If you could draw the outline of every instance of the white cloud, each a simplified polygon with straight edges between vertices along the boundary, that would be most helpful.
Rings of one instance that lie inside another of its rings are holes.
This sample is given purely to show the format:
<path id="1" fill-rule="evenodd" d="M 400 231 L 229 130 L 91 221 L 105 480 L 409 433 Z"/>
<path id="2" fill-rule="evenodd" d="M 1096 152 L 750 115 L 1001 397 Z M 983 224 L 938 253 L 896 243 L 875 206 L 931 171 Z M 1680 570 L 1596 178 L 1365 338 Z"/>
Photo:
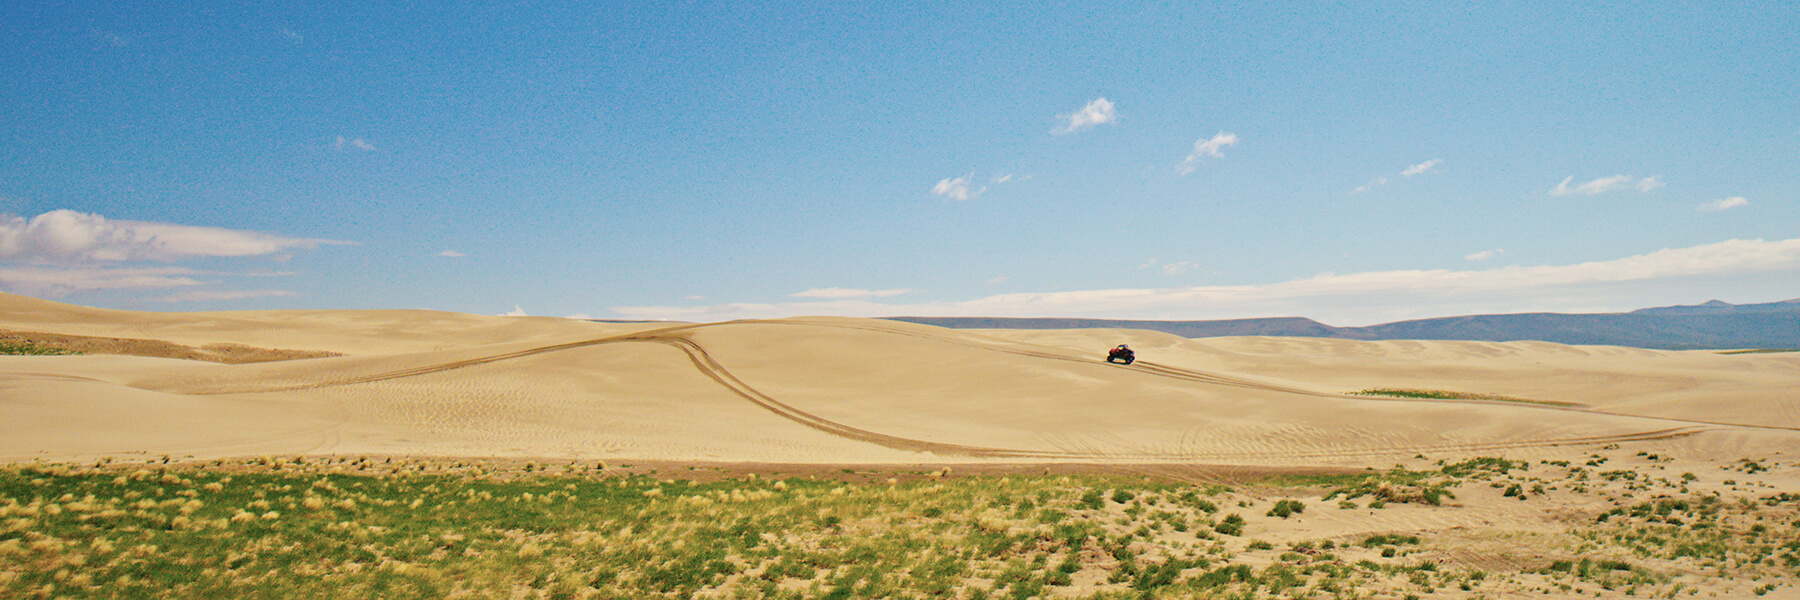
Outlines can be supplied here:
<path id="1" fill-rule="evenodd" d="M 682 299 L 692 301 L 699 301 L 707 299 L 702 295 L 690 295 L 682 298 Z"/>
<path id="2" fill-rule="evenodd" d="M 1061 115 L 1058 117 L 1066 121 L 1063 126 L 1053 131 L 1053 133 L 1064 134 L 1079 132 L 1093 127 L 1097 125 L 1111 123 L 1117 120 L 1114 104 L 1102 97 L 1088 103 L 1081 109 L 1075 112 Z"/>
<path id="3" fill-rule="evenodd" d="M 1199 161 L 1206 157 L 1220 158 L 1224 156 L 1222 152 L 1222 148 L 1238 144 L 1239 138 L 1234 134 L 1221 131 L 1210 138 L 1202 138 L 1196 141 L 1192 151 L 1178 164 L 1178 170 L 1181 175 L 1187 175 L 1196 170 Z"/>
<path id="4" fill-rule="evenodd" d="M 816 288 L 788 295 L 794 298 L 812 298 L 832 300 L 879 297 L 889 297 L 901 295 L 914 291 L 909 289 L 870 290 L 838 288 Z"/>
<path id="5" fill-rule="evenodd" d="M 943 179 L 932 188 L 931 193 L 961 201 L 971 200 L 978 197 L 988 188 L 972 189 L 970 184 L 973 174 L 964 177 Z"/>
<path id="6" fill-rule="evenodd" d="M 989 279 L 984 282 L 990 285 L 999 285 L 1007 282 L 1011 279 L 1009 276 L 1001 275 Z"/>
<path id="7" fill-rule="evenodd" d="M 1503 249 L 1492 249 L 1490 250 L 1483 250 L 1463 256 L 1466 261 L 1484 261 L 1506 253 Z"/>
<path id="8" fill-rule="evenodd" d="M 1702 204 L 1698 210 L 1708 212 L 1714 212 L 1728 210 L 1733 208 L 1745 206 L 1749 204 L 1746 198 L 1739 196 L 1734 196 L 1715 200 Z"/>
<path id="9" fill-rule="evenodd" d="M 961 302 L 891 304 L 860 300 L 775 304 L 729 304 L 700 307 L 611 307 L 624 317 L 704 321 L 802 315 L 899 316 L 1087 317 L 1129 319 L 1219 319 L 1303 315 L 1336 325 L 1357 325 L 1433 316 L 1530 311 L 1595 312 L 1624 310 L 1688 300 L 1696 286 L 1705 284 L 1708 295 L 1748 295 L 1756 298 L 1789 293 L 1800 283 L 1800 239 L 1776 241 L 1733 240 L 1695 247 L 1662 250 L 1618 259 L 1564 265 L 1510 266 L 1481 270 L 1403 270 L 1324 275 L 1270 284 L 1142 289 L 1114 289 L 997 295 Z"/>
<path id="10" fill-rule="evenodd" d="M 1382 185 L 1385 185 L 1388 181 L 1386 177 L 1378 177 L 1368 183 L 1352 190 L 1351 194 L 1364 193 Z"/>
<path id="11" fill-rule="evenodd" d="M 1009 173 L 1004 175 L 996 175 L 990 179 L 990 183 L 1001 184 L 1008 183 L 1014 179 L 1014 175 Z"/>
<path id="12" fill-rule="evenodd" d="M 204 285 L 210 283 L 196 278 L 208 274 L 196 270 L 179 267 L 128 268 L 108 267 L 29 266 L 0 267 L 0 287 L 31 295 L 60 296 L 87 291 L 166 288 Z"/>
<path id="13" fill-rule="evenodd" d="M 1186 261 L 1164 264 L 1161 268 L 1164 273 L 1170 275 L 1180 275 L 1195 266 L 1193 263 Z"/>
<path id="14" fill-rule="evenodd" d="M 496 316 L 519 317 L 523 317 L 530 316 L 518 305 L 517 305 L 510 311 L 498 315 Z"/>
<path id="15" fill-rule="evenodd" d="M 236 300 L 270 297 L 282 297 L 297 296 L 298 293 L 285 290 L 197 290 L 173 294 L 159 299 L 163 302 L 194 302 Z"/>
<path id="16" fill-rule="evenodd" d="M 585 313 L 575 313 L 564 317 L 565 319 L 580 320 L 591 320 L 596 318 L 592 316 Z"/>
<path id="17" fill-rule="evenodd" d="M 1435 158 L 1424 162 L 1409 166 L 1401 172 L 1403 176 L 1409 177 L 1429 172 L 1432 169 L 1443 162 L 1442 159 Z"/>
<path id="18" fill-rule="evenodd" d="M 1574 180 L 1573 176 L 1568 177 L 1548 192 L 1551 196 L 1558 196 L 1574 194 L 1593 195 L 1634 188 L 1640 191 L 1646 192 L 1656 189 L 1665 185 L 1658 176 L 1639 179 L 1629 175 L 1616 175 L 1614 176 L 1598 178 L 1581 184 L 1572 188 L 1568 185 Z"/>
<path id="19" fill-rule="evenodd" d="M 313 248 L 320 245 L 346 243 L 328 240 L 293 238 L 257 232 L 160 223 L 114 220 L 66 209 L 44 213 L 30 219 L 9 215 L 0 215 L 0 260 L 33 263 L 64 263 L 118 262 L 137 260 L 172 261 L 190 258 L 268 255 L 294 248 Z"/>
<path id="20" fill-rule="evenodd" d="M 361 138 L 348 139 L 341 135 L 336 137 L 331 147 L 337 151 L 347 151 L 352 149 L 366 152 L 376 150 L 376 147 L 371 143 Z"/>
<path id="21" fill-rule="evenodd" d="M 467 255 L 463 253 L 452 250 L 446 250 L 436 255 L 437 257 L 458 258 L 467 257 Z"/>

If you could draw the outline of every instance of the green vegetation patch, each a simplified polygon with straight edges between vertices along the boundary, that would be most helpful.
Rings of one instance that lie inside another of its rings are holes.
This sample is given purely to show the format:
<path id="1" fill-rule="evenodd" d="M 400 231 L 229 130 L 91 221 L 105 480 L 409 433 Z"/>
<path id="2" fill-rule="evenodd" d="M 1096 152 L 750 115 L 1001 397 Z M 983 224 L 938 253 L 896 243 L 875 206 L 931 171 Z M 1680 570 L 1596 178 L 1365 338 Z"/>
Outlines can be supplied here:
<path id="1" fill-rule="evenodd" d="M 1528 399 L 1499 395 L 1437 390 L 1393 388 L 1374 388 L 1350 392 L 1349 395 L 1417 399 L 1458 400 L 1470 400 L 1504 402 L 1567 407 L 1580 406 L 1576 403 Z"/>
<path id="2" fill-rule="evenodd" d="M 0 340 L 0 355 L 22 355 L 35 356 L 70 355 L 78 353 L 69 350 L 22 341 L 12 341 Z"/>
<path id="3" fill-rule="evenodd" d="M 266 459 L 189 464 L 0 466 L 0 598 L 768 598 L 802 600 L 833 598 L 1401 598 L 1457 589 L 1477 595 L 1604 589 L 1668 598 L 1689 581 L 1664 573 L 1698 569 L 1718 577 L 1759 576 L 1761 594 L 1787 585 L 1800 568 L 1800 493 L 1731 500 L 1707 495 L 1646 498 L 1570 523 L 1576 543 L 1516 572 L 1488 573 L 1441 561 L 1450 538 L 1395 532 L 1275 543 L 1258 540 L 1307 507 L 1291 497 L 1272 501 L 1226 489 L 1121 476 L 984 476 L 859 483 L 799 478 L 689 481 L 620 474 L 597 464 L 497 471 L 403 460 Z M 1505 486 L 1530 473 L 1525 462 L 1475 457 L 1428 471 L 1393 470 L 1340 481 L 1326 496 L 1370 496 L 1373 509 L 1385 502 L 1414 502 L 1427 511 L 1449 495 L 1448 488 L 1484 478 Z"/>

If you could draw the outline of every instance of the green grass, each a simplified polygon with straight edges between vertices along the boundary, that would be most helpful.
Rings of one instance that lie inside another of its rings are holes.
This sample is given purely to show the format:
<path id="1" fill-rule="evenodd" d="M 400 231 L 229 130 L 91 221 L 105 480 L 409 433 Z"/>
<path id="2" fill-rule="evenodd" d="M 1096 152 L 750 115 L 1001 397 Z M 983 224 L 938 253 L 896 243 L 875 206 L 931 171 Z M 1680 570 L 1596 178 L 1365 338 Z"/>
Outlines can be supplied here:
<path id="1" fill-rule="evenodd" d="M 29 342 L 9 341 L 0 341 L 0 355 L 30 355 L 34 356 L 57 355 L 68 355 L 77 354 L 76 352 Z"/>
<path id="2" fill-rule="evenodd" d="M 1308 520 L 1303 503 L 1290 497 L 1273 502 L 1227 490 L 1120 476 L 982 476 L 855 484 L 827 480 L 739 478 L 705 482 L 620 475 L 595 465 L 531 465 L 526 469 L 347 459 L 218 461 L 196 465 L 44 465 L 0 467 L 0 598 L 692 598 L 957 598 L 1401 597 L 1451 588 L 1482 590 L 1524 577 L 1545 586 L 1644 586 L 1646 594 L 1674 589 L 1657 561 L 1691 560 L 1708 569 L 1747 569 L 1783 587 L 1800 564 L 1797 494 L 1734 502 L 1711 497 L 1661 498 L 1624 506 L 1574 526 L 1584 545 L 1517 573 L 1485 573 L 1434 562 L 1435 532 L 1396 532 L 1294 542 L 1285 550 L 1262 540 L 1281 519 Z M 1510 484 L 1529 474 L 1524 463 L 1478 457 L 1444 465 L 1439 471 L 1370 473 L 1331 494 L 1364 493 L 1399 503 L 1417 497 L 1419 510 L 1443 510 L 1424 499 L 1471 480 L 1498 479 Z"/>

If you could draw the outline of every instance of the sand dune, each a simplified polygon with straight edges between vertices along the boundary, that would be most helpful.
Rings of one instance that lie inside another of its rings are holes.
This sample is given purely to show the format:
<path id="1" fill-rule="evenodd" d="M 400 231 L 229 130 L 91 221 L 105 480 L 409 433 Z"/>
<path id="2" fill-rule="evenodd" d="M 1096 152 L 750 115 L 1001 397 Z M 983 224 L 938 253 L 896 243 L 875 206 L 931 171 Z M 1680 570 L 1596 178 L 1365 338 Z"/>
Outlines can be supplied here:
<path id="1" fill-rule="evenodd" d="M 1370 342 L 1289 338 L 1222 338 L 1191 340 L 1141 330 L 969 331 L 865 319 L 811 318 L 702 324 L 605 324 L 559 319 L 491 317 L 424 311 L 270 311 L 215 313 L 144 313 L 95 309 L 0 295 L 0 330 L 157 340 L 194 347 L 222 344 L 340 354 L 329 357 L 231 365 L 150 356 L 0 356 L 0 460 L 65 459 L 134 453 L 205 457 L 264 454 L 415 454 L 449 456 L 854 463 L 1071 461 L 1272 465 L 1382 465 L 1423 453 L 1487 451 L 1520 454 L 1611 443 L 1678 446 L 1691 453 L 1727 455 L 1757 448 L 1792 448 L 1800 427 L 1800 354 L 1729 355 L 1515 342 Z M 1381 399 L 1343 394 L 1377 387 L 1449 390 L 1558 403 Z M 1105 347 L 1131 342 L 1142 359 L 1130 367 L 1100 362 Z"/>

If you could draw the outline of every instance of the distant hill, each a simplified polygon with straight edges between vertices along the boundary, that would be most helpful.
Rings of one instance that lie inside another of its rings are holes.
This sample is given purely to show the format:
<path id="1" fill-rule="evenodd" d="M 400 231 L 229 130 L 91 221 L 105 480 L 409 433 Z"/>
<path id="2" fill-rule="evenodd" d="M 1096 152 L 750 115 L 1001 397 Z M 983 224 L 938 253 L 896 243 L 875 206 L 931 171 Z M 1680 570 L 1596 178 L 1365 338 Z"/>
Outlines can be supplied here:
<path id="1" fill-rule="evenodd" d="M 1755 304 L 1732 304 L 1717 300 L 1713 300 L 1697 305 L 1650 308 L 1635 310 L 1628 314 L 1670 315 L 1709 314 L 1779 313 L 1784 312 L 1800 312 L 1800 298 L 1784 301 Z"/>
<path id="2" fill-rule="evenodd" d="M 1769 303 L 1736 305 L 1716 300 L 1699 305 L 1650 308 L 1624 313 L 1584 314 L 1537 313 L 1463 316 L 1404 321 L 1363 327 L 1336 327 L 1299 317 L 1198 321 L 1161 321 L 1055 318 L 929 317 L 889 317 L 893 320 L 953 328 L 1030 329 L 1122 328 L 1159 331 L 1190 338 L 1233 336 L 1315 337 L 1366 340 L 1416 339 L 1421 340 L 1516 341 L 1531 340 L 1580 345 L 1613 345 L 1657 349 L 1800 349 L 1800 299 Z"/>

